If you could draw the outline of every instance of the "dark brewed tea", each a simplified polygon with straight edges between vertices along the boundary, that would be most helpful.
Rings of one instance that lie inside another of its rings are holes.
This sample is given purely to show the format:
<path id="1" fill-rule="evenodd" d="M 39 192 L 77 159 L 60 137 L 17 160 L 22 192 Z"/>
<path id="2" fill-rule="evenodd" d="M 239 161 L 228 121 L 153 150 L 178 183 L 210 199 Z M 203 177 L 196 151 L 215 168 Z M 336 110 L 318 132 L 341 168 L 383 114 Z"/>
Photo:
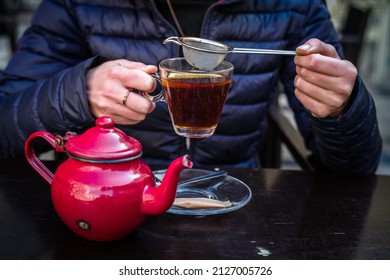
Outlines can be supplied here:
<path id="1" fill-rule="evenodd" d="M 161 82 L 164 88 L 163 92 L 165 100 L 168 106 L 170 115 L 175 132 L 179 135 L 189 138 L 203 138 L 211 136 L 214 133 L 219 121 L 231 81 L 234 67 L 230 62 L 224 61 L 217 67 L 211 70 L 206 71 L 195 68 L 183 58 L 169 58 L 159 63 Z"/>
<path id="2" fill-rule="evenodd" d="M 216 78 L 204 77 L 195 74 L 184 78 L 180 77 L 176 78 L 162 79 L 162 83 L 165 89 L 166 95 L 166 101 L 168 105 L 172 120 L 176 127 L 184 129 L 197 130 L 214 129 L 217 125 L 223 108 L 230 83 L 230 81 L 221 76 Z"/>

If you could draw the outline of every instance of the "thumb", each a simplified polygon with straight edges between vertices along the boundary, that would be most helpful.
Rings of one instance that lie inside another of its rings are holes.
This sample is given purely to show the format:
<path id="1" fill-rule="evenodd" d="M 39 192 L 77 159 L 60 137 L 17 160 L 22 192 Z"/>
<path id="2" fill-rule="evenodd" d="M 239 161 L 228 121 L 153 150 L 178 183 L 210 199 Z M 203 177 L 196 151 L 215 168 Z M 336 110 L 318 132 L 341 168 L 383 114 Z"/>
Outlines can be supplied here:
<path id="1" fill-rule="evenodd" d="M 296 50 L 298 55 L 306 55 L 318 53 L 327 56 L 335 58 L 339 58 L 339 57 L 336 50 L 332 45 L 328 44 L 325 43 L 317 39 L 310 39 L 305 43 L 297 48 Z"/>

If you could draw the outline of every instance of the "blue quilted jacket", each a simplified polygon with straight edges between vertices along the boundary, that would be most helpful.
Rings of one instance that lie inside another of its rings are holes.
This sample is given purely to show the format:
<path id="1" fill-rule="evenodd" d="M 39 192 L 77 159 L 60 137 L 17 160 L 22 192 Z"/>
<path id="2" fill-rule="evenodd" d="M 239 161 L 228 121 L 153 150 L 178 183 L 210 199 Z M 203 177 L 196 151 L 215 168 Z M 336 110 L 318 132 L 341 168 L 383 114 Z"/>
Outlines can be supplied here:
<path id="1" fill-rule="evenodd" d="M 85 91 L 85 72 L 105 61 L 122 58 L 156 65 L 165 58 L 179 56 L 180 52 L 179 46 L 172 44 L 164 45 L 161 41 L 170 36 L 178 36 L 178 31 L 159 12 L 153 0 L 46 0 L 39 6 L 32 21 L 32 25 L 25 33 L 19 43 L 18 49 L 0 77 L 0 158 L 22 157 L 25 139 L 33 132 L 45 130 L 62 135 L 69 131 L 80 133 L 94 125 L 94 119 L 90 112 Z M 256 166 L 255 156 L 262 147 L 267 126 L 266 115 L 278 81 L 282 82 L 300 130 L 308 146 L 319 161 L 332 170 L 356 172 L 375 172 L 381 149 L 381 140 L 379 135 L 374 102 L 359 77 L 356 81 L 351 106 L 344 115 L 336 119 L 331 118 L 319 119 L 313 118 L 295 98 L 293 82 L 295 74 L 295 68 L 292 57 L 251 54 L 232 54 L 226 58 L 235 65 L 234 77 L 217 131 L 211 138 L 191 140 L 190 151 L 186 150 L 185 139 L 176 135 L 172 128 L 166 104 L 160 103 L 145 121 L 133 126 L 121 127 L 127 134 L 139 140 L 143 144 L 144 160 L 148 162 L 168 162 L 182 154 L 189 153 L 195 164 L 242 166 Z M 234 47 L 284 49 L 293 49 L 313 37 L 334 45 L 342 55 L 337 35 L 331 23 L 329 14 L 322 0 L 226 0 L 216 2 L 206 12 L 200 36 L 223 42 Z"/>

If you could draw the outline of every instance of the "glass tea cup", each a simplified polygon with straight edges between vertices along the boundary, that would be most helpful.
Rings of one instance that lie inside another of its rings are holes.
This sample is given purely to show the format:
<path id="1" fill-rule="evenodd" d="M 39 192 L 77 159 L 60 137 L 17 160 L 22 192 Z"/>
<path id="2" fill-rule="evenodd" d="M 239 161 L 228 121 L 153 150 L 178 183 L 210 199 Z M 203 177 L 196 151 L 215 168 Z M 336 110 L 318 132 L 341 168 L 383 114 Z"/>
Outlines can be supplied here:
<path id="1" fill-rule="evenodd" d="M 160 62 L 159 66 L 160 72 L 160 77 L 158 80 L 162 83 L 163 90 L 159 95 L 154 97 L 146 95 L 147 98 L 153 101 L 163 100 L 167 103 L 170 115 L 175 132 L 179 135 L 189 138 L 203 138 L 211 136 L 214 133 L 219 121 L 231 81 L 233 70 L 233 66 L 230 62 L 224 61 L 218 66 L 211 70 L 201 70 L 193 67 L 183 58 L 170 58 Z"/>

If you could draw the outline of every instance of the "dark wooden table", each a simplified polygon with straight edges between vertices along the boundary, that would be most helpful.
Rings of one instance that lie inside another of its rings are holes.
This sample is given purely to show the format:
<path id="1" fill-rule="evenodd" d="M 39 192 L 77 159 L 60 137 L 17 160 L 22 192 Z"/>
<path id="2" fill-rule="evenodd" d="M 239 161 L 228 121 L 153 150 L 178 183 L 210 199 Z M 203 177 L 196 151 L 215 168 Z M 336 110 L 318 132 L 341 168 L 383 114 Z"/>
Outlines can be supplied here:
<path id="1" fill-rule="evenodd" d="M 0 259 L 200 259 L 341 259 L 390 259 L 390 176 L 331 174 L 322 174 L 294 171 L 263 169 L 229 169 L 229 174 L 245 182 L 253 192 L 253 197 L 250 203 L 243 208 L 230 213 L 199 218 L 169 214 L 150 217 L 135 231 L 121 240 L 110 242 L 97 242 L 84 240 L 71 232 L 58 217 L 52 205 L 49 185 L 23 160 L 16 161 L 0 161 Z"/>

